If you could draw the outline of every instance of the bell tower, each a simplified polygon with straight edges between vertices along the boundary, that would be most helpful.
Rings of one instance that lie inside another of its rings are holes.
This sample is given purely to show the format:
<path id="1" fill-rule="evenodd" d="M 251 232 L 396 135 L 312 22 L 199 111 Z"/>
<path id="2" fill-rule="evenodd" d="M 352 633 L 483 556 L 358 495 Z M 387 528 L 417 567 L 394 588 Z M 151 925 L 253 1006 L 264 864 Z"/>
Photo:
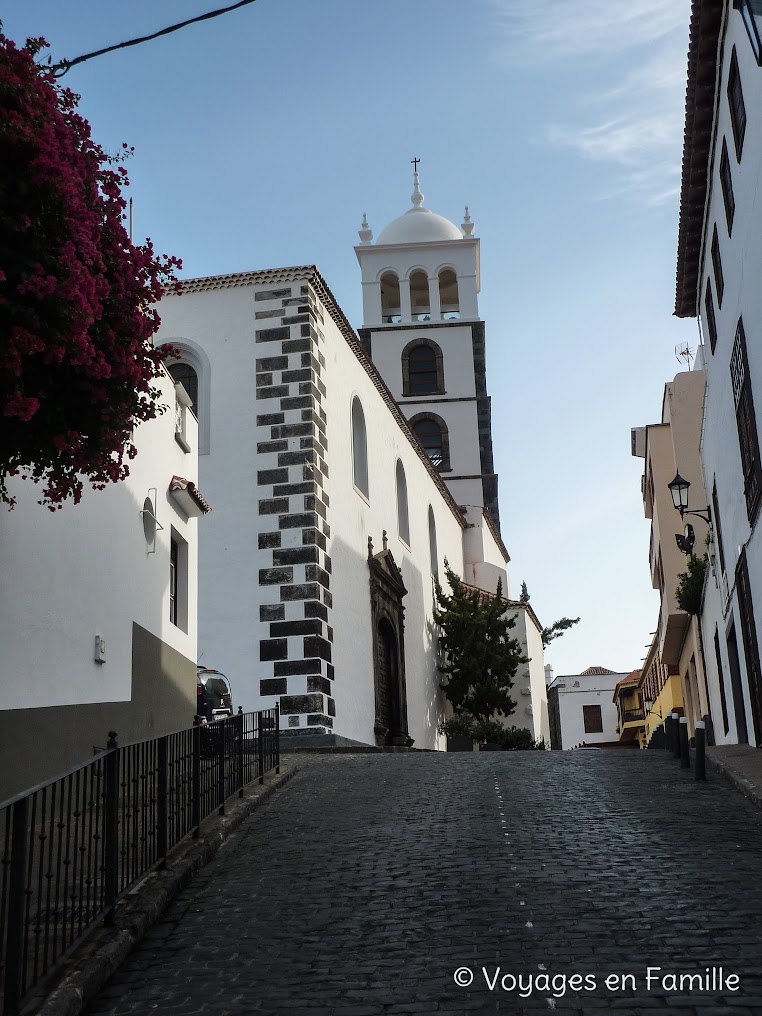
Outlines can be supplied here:
<path id="1" fill-rule="evenodd" d="M 461 227 L 424 207 L 415 159 L 411 207 L 383 229 L 375 242 L 365 214 L 359 234 L 360 244 L 355 249 L 362 273 L 364 322 L 359 334 L 363 345 L 458 504 L 485 508 L 499 526 L 498 479 L 493 466 L 490 399 L 486 386 L 485 327 L 478 310 L 479 276 L 479 245 L 467 207 Z"/>

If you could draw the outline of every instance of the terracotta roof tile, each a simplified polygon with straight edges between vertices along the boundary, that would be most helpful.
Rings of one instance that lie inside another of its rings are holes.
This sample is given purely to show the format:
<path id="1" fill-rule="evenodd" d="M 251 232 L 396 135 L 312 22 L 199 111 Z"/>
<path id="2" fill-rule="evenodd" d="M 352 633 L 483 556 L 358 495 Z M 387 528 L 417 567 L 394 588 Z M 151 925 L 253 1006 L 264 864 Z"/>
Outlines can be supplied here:
<path id="1" fill-rule="evenodd" d="M 600 666 L 590 666 L 578 676 L 602 676 L 615 674 L 616 672 Z"/>

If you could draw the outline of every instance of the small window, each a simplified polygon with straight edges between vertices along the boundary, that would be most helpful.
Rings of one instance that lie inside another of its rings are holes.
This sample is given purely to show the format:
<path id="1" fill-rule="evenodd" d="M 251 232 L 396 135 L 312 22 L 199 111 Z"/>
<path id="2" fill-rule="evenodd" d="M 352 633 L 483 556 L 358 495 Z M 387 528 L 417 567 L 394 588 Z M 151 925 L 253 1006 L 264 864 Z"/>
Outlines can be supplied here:
<path id="1" fill-rule="evenodd" d="M 401 361 L 402 365 L 403 397 L 418 395 L 445 394 L 444 384 L 443 357 L 441 348 L 432 339 L 414 339 L 403 349 Z"/>
<path id="2" fill-rule="evenodd" d="M 412 319 L 416 321 L 431 321 L 431 311 L 429 289 L 429 281 L 425 272 L 418 270 L 410 274 L 410 295 Z"/>
<path id="3" fill-rule="evenodd" d="M 364 413 L 359 399 L 356 395 L 352 402 L 351 415 L 352 435 L 353 481 L 355 486 L 365 497 L 369 497 L 367 445 L 367 437 Z"/>
<path id="4" fill-rule="evenodd" d="M 380 282 L 382 317 L 382 323 L 399 323 L 401 319 L 401 304 L 399 279 L 394 272 L 385 272 L 382 276 Z"/>
<path id="5" fill-rule="evenodd" d="M 734 216 L 735 206 L 730 165 L 727 146 L 725 137 L 723 139 L 720 164 L 720 179 L 723 199 L 726 215 L 728 234 L 731 235 Z"/>
<path id="6" fill-rule="evenodd" d="M 715 533 L 721 571 L 725 573 L 725 560 L 718 500 L 717 492 L 716 479 L 713 484 L 712 497 L 712 519 Z"/>
<path id="7" fill-rule="evenodd" d="M 408 389 L 411 394 L 431 394 L 437 392 L 437 380 L 436 357 L 434 350 L 425 345 L 417 345 L 409 352 L 408 371 Z"/>
<path id="8" fill-rule="evenodd" d="M 182 384 L 191 402 L 191 407 L 195 415 L 198 417 L 198 407 L 199 385 L 197 371 L 189 364 L 180 362 L 182 363 L 175 363 L 168 367 L 169 372 L 176 384 Z"/>
<path id="9" fill-rule="evenodd" d="M 734 397 L 739 445 L 744 481 L 744 488 L 748 521 L 753 524 L 762 496 L 762 467 L 760 460 L 759 444 L 752 390 L 750 380 L 743 320 L 739 319 L 730 366 L 732 388 Z"/>
<path id="10" fill-rule="evenodd" d="M 449 457 L 449 437 L 445 423 L 440 417 L 428 413 L 419 415 L 411 419 L 410 423 L 412 429 L 435 468 L 440 471 L 446 471 L 450 470 Z"/>
<path id="11" fill-rule="evenodd" d="M 409 514 L 407 485 L 405 472 L 402 462 L 398 458 L 396 468 L 396 488 L 397 498 L 398 532 L 400 538 L 406 545 L 410 546 Z"/>
<path id="12" fill-rule="evenodd" d="M 727 94 L 732 128 L 737 159 L 740 163 L 742 153 L 747 119 L 738 63 L 735 46 L 733 47 L 728 79 Z"/>
<path id="13" fill-rule="evenodd" d="M 458 283 L 454 270 L 446 269 L 439 273 L 439 290 L 441 315 L 443 320 L 455 320 L 460 318 Z"/>
<path id="14" fill-rule="evenodd" d="M 188 625 L 188 545 L 176 531 L 172 528 L 170 540 L 169 585 L 169 618 L 171 623 L 187 633 Z"/>
<path id="15" fill-rule="evenodd" d="M 714 353 L 717 341 L 717 330 L 714 306 L 713 298 L 712 294 L 711 281 L 707 280 L 705 296 L 705 315 L 711 351 L 713 355 Z"/>
<path id="16" fill-rule="evenodd" d="M 713 231 L 713 235 L 711 247 L 711 255 L 714 272 L 718 307 L 721 309 L 724 291 L 724 278 L 722 266 L 717 228 L 715 223 Z"/>
<path id="17" fill-rule="evenodd" d="M 438 552 L 436 526 L 433 508 L 429 504 L 428 513 L 428 527 L 429 543 L 431 574 L 437 578 L 439 573 L 438 566 Z"/>
<path id="18" fill-rule="evenodd" d="M 585 733 L 603 733 L 601 705 L 585 705 L 583 708 L 583 716 Z"/>

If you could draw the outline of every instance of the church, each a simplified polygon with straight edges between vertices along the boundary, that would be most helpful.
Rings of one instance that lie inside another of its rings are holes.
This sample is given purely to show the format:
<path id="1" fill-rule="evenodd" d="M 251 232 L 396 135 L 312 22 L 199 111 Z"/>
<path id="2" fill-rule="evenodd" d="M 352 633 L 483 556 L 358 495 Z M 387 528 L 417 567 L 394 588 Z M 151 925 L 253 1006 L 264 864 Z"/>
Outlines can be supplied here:
<path id="1" fill-rule="evenodd" d="M 411 207 L 374 237 L 364 215 L 356 250 L 363 292 L 363 326 L 354 330 L 315 265 L 184 280 L 181 295 L 167 295 L 160 304 L 161 328 L 155 340 L 178 350 L 169 372 L 187 391 L 198 419 L 199 484 L 214 506 L 199 543 L 199 662 L 228 674 L 236 704 L 247 710 L 279 705 L 283 735 L 332 742 L 444 748 L 438 728 L 447 708 L 437 672 L 438 638 L 433 618 L 435 575 L 444 580 L 444 561 L 469 585 L 494 593 L 499 578 L 508 596 L 507 551 L 501 535 L 486 375 L 485 325 L 479 316 L 479 242 L 467 209 L 461 227 L 425 208 L 416 165 Z M 531 659 L 516 678 L 517 711 L 507 722 L 547 734 L 547 708 L 539 621 L 527 605 L 517 603 L 515 632 Z"/>

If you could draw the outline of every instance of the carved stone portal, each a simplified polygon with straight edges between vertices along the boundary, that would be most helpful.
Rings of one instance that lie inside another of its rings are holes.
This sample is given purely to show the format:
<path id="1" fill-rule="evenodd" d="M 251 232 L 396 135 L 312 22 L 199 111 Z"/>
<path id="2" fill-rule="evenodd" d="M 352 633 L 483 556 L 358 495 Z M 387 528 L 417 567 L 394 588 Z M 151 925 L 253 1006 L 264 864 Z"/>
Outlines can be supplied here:
<path id="1" fill-rule="evenodd" d="M 371 613 L 373 636 L 375 701 L 376 717 L 374 727 L 376 744 L 382 746 L 410 746 L 414 743 L 408 731 L 405 672 L 404 631 L 404 612 L 403 599 L 407 592 L 399 569 L 388 546 L 384 530 L 382 551 L 374 555 L 372 541 L 368 540 L 370 583 Z"/>

